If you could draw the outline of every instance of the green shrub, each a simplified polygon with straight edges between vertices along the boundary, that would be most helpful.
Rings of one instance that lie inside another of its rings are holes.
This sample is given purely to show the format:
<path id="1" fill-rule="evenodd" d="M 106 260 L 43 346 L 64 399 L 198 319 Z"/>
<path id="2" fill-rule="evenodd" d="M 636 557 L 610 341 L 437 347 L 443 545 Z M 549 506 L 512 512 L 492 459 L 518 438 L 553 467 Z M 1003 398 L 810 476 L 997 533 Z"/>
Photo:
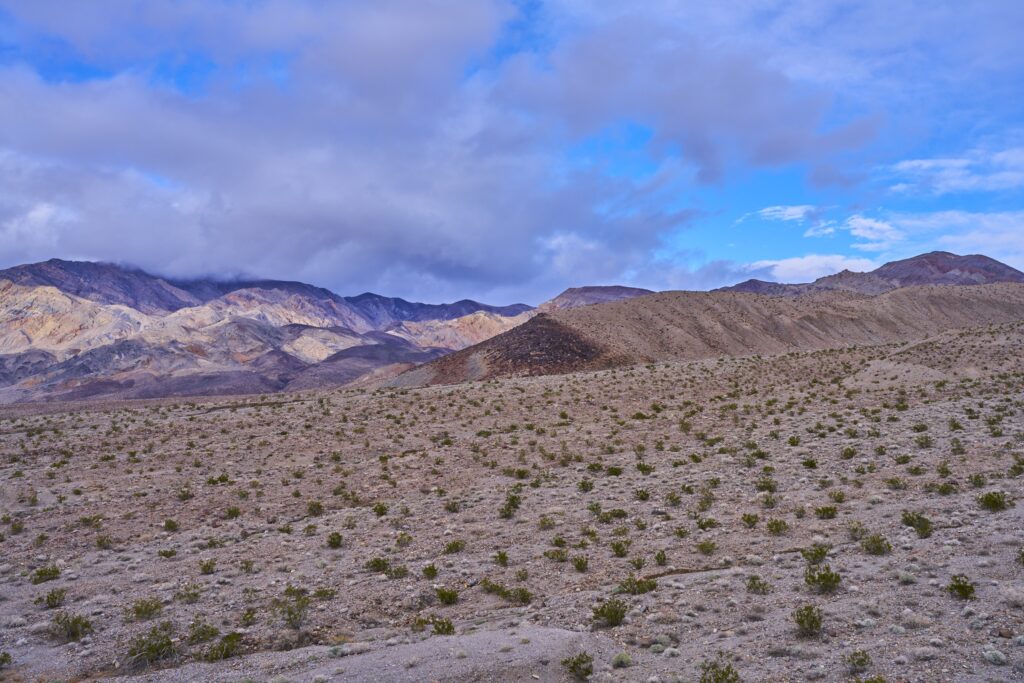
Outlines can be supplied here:
<path id="1" fill-rule="evenodd" d="M 466 542 L 463 540 L 453 540 L 446 544 L 443 550 L 444 554 L 453 554 L 461 552 L 466 546 Z"/>
<path id="2" fill-rule="evenodd" d="M 135 620 L 146 620 L 154 617 L 161 613 L 163 608 L 162 602 L 157 598 L 145 598 L 140 599 L 133 603 L 129 610 L 129 616 Z"/>
<path id="3" fill-rule="evenodd" d="M 422 572 L 424 577 L 431 580 L 435 578 L 438 574 L 438 570 L 436 566 L 432 563 L 423 567 Z"/>
<path id="4" fill-rule="evenodd" d="M 861 540 L 861 546 L 868 554 L 875 555 L 884 555 L 889 554 L 892 550 L 892 544 L 880 534 L 873 534 Z"/>
<path id="5" fill-rule="evenodd" d="M 821 564 L 827 557 L 831 547 L 826 545 L 816 543 L 811 546 L 800 551 L 802 556 L 808 564 L 813 565 Z"/>
<path id="6" fill-rule="evenodd" d="M 980 495 L 977 500 L 980 506 L 984 509 L 993 512 L 1004 511 L 1014 503 L 1005 492 L 999 491 L 993 491 Z"/>
<path id="7" fill-rule="evenodd" d="M 217 628 L 207 623 L 200 617 L 191 623 L 189 628 L 188 643 L 193 645 L 207 642 L 219 636 L 220 632 Z"/>
<path id="8" fill-rule="evenodd" d="M 766 527 L 770 534 L 777 536 L 785 534 L 789 529 L 788 523 L 781 519 L 771 519 L 766 523 Z"/>
<path id="9" fill-rule="evenodd" d="M 647 593 L 656 589 L 658 583 L 653 579 L 639 579 L 631 574 L 623 581 L 618 586 L 615 591 L 617 593 L 625 593 L 633 595 L 638 595 Z"/>
<path id="10" fill-rule="evenodd" d="M 832 593 L 837 589 L 841 581 L 841 576 L 836 572 L 832 571 L 828 565 L 821 565 L 819 566 L 808 566 L 805 571 L 805 583 L 813 590 L 820 593 Z"/>
<path id="11" fill-rule="evenodd" d="M 45 597 L 37 600 L 37 602 L 41 602 L 47 609 L 54 609 L 63 605 L 66 598 L 66 589 L 53 589 Z"/>
<path id="12" fill-rule="evenodd" d="M 217 562 L 215 558 L 208 559 L 199 561 L 199 566 L 201 574 L 205 575 L 209 575 L 215 573 L 216 569 L 216 564 Z"/>
<path id="13" fill-rule="evenodd" d="M 742 683 L 740 676 L 733 666 L 727 661 L 722 653 L 718 653 L 715 659 L 702 662 L 701 667 L 701 676 L 698 683 Z"/>
<path id="14" fill-rule="evenodd" d="M 822 614 L 819 608 L 809 604 L 798 608 L 792 613 L 792 617 L 797 626 L 799 635 L 803 637 L 810 637 L 818 635 L 821 631 L 822 625 Z"/>
<path id="15" fill-rule="evenodd" d="M 341 547 L 343 543 L 343 539 L 342 535 L 338 532 L 331 532 L 327 538 L 327 546 L 332 549 L 337 549 Z"/>
<path id="16" fill-rule="evenodd" d="M 931 536 L 932 532 L 932 524 L 930 520 L 922 514 L 917 512 L 903 511 L 901 518 L 902 523 L 906 526 L 913 528 L 920 538 L 927 538 Z"/>
<path id="17" fill-rule="evenodd" d="M 587 557 L 582 555 L 578 556 L 574 556 L 572 559 L 572 563 L 576 571 L 581 572 L 586 572 L 588 568 L 589 562 Z"/>
<path id="18" fill-rule="evenodd" d="M 947 591 L 956 597 L 963 600 L 971 600 L 975 598 L 975 585 L 969 581 L 965 575 L 954 575 L 951 579 L 950 583 L 946 586 Z"/>
<path id="19" fill-rule="evenodd" d="M 55 565 L 48 565 L 50 566 L 41 567 L 35 570 L 32 574 L 30 579 L 32 584 L 36 585 L 57 579 L 61 573 L 60 569 Z"/>
<path id="20" fill-rule="evenodd" d="M 816 516 L 820 519 L 834 519 L 837 514 L 837 508 L 834 506 L 823 506 L 815 509 Z"/>
<path id="21" fill-rule="evenodd" d="M 86 617 L 65 612 L 57 614 L 54 618 L 53 622 L 63 638 L 69 641 L 77 641 L 94 630 L 91 623 Z"/>
<path id="22" fill-rule="evenodd" d="M 869 653 L 863 650 L 856 650 L 842 657 L 850 674 L 856 674 L 865 671 L 870 667 L 872 660 Z"/>
<path id="23" fill-rule="evenodd" d="M 564 659 L 561 663 L 576 680 L 586 680 L 593 674 L 593 658 L 585 652 Z"/>
<path id="24" fill-rule="evenodd" d="M 756 575 L 751 575 L 746 582 L 747 591 L 752 594 L 765 595 L 771 591 L 771 587 L 770 584 L 760 577 Z"/>
<path id="25" fill-rule="evenodd" d="M 12 664 L 13 660 L 12 656 L 8 652 L 4 651 L 5 652 L 0 652 L 0 671 Z"/>
<path id="26" fill-rule="evenodd" d="M 129 664 L 135 666 L 146 666 L 171 657 L 175 652 L 172 638 L 173 632 L 173 625 L 169 622 L 163 622 L 131 640 L 127 652 Z"/>
<path id="27" fill-rule="evenodd" d="M 297 588 L 289 584 L 286 588 L 282 597 L 274 599 L 271 604 L 272 608 L 288 627 L 298 630 L 304 621 L 310 604 L 310 598 L 303 589 Z"/>
<path id="28" fill-rule="evenodd" d="M 458 590 L 444 587 L 436 588 L 436 594 L 439 601 L 445 605 L 454 605 L 458 600 Z"/>
<path id="29" fill-rule="evenodd" d="M 594 620 L 602 623 L 607 626 L 612 627 L 620 625 L 623 621 L 628 611 L 628 607 L 625 602 L 617 599 L 610 599 L 593 608 Z"/>
<path id="30" fill-rule="evenodd" d="M 202 657 L 205 661 L 212 662 L 227 659 L 237 654 L 241 648 L 242 644 L 242 634 L 235 632 L 224 635 L 217 643 L 212 645 L 204 652 Z"/>

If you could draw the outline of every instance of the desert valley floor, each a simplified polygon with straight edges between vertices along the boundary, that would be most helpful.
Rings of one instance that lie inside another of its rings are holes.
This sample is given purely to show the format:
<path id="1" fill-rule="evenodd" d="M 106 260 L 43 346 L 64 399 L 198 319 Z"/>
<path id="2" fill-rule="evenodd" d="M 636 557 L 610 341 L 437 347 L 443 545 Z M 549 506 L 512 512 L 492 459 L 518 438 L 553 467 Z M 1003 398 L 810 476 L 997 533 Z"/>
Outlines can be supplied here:
<path id="1" fill-rule="evenodd" d="M 139 680 L 370 681 L 563 681 L 591 672 L 592 681 L 1024 681 L 1024 323 L 948 332 L 922 342 L 644 366 L 587 373 L 407 389 L 346 389 L 263 396 L 3 407 L 0 417 L 0 652 L 10 655 L 0 679 L 22 681 L 138 676 Z"/>

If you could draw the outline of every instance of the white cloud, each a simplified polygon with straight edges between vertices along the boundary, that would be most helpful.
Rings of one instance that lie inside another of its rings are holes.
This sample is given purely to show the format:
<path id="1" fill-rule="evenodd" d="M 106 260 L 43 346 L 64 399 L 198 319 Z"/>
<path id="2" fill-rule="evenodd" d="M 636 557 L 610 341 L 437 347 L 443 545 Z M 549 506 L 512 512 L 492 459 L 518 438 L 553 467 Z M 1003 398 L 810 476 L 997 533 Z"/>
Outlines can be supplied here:
<path id="1" fill-rule="evenodd" d="M 896 193 L 940 195 L 975 192 L 991 192 L 1024 189 L 1024 148 L 1015 147 L 998 151 L 976 149 L 961 157 L 905 160 L 897 163 L 889 171 L 896 181 L 889 187 Z"/>
<path id="2" fill-rule="evenodd" d="M 871 218 L 858 214 L 848 218 L 843 225 L 844 229 L 848 230 L 851 235 L 864 241 L 853 243 L 853 248 L 863 251 L 886 251 L 905 238 L 903 232 L 890 223 L 885 221 Z"/>
<path id="3" fill-rule="evenodd" d="M 809 205 L 779 205 L 766 207 L 756 212 L 762 218 L 766 220 L 779 221 L 804 221 L 818 212 L 817 206 Z"/>
<path id="4" fill-rule="evenodd" d="M 829 255 L 810 254 L 802 256 L 775 260 L 762 260 L 747 265 L 749 271 L 761 271 L 775 281 L 790 283 L 810 282 L 820 277 L 844 270 L 849 270 L 861 272 L 872 270 L 878 266 L 873 260 L 864 258 L 853 258 L 836 254 Z"/>

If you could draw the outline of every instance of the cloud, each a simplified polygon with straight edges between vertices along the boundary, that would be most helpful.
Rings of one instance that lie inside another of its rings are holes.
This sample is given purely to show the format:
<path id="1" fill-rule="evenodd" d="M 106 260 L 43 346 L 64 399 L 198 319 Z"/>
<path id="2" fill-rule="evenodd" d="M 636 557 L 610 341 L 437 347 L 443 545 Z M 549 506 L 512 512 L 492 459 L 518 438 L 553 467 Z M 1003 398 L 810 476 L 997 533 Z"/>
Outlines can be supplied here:
<path id="1" fill-rule="evenodd" d="M 862 240 L 853 244 L 853 248 L 863 251 L 874 251 L 879 252 L 888 250 L 903 240 L 905 236 L 902 231 L 889 222 L 857 214 L 848 218 L 843 224 L 843 228 L 853 236 Z"/>
<path id="2" fill-rule="evenodd" d="M 835 224 L 831 221 L 824 219 L 824 209 L 813 205 L 779 205 L 766 207 L 754 213 L 765 220 L 787 222 L 810 223 L 803 234 L 807 237 L 821 237 L 835 234 Z"/>
<path id="3" fill-rule="evenodd" d="M 897 181 L 889 186 L 896 193 L 940 195 L 976 192 L 993 192 L 1024 189 L 1024 147 L 1015 147 L 998 151 L 975 150 L 963 157 L 904 160 L 894 165 L 889 172 Z"/>
<path id="4" fill-rule="evenodd" d="M 123 261 L 177 276 L 246 273 L 311 281 L 345 293 L 370 289 L 427 300 L 466 296 L 535 301 L 586 279 L 685 287 L 716 284 L 744 270 L 726 260 L 681 265 L 658 261 L 665 241 L 682 241 L 689 226 L 735 201 L 730 181 L 777 169 L 804 183 L 850 192 L 883 121 L 877 102 L 896 103 L 897 115 L 954 76 L 964 82 L 983 69 L 988 87 L 1022 63 L 1011 16 L 1019 5 L 994 1 L 983 10 L 951 13 L 931 2 L 834 4 L 817 2 L 681 3 L 658 0 L 631 6 L 611 2 L 480 0 L 169 0 L 69 3 L 56 0 L 0 0 L 0 102 L 0 259 L 6 264 L 55 256 Z M 785 194 L 761 219 L 802 221 L 809 237 L 849 231 L 864 250 L 897 248 L 906 231 L 883 212 L 845 226 L 803 206 L 785 206 Z M 645 134 L 586 158 L 576 152 L 627 127 Z M 1018 150 L 1009 147 L 990 156 L 991 168 L 1016 168 Z M 890 222 L 885 236 L 867 220 Z M 916 68 L 935 64 L 936 52 L 948 69 Z"/>
<path id="5" fill-rule="evenodd" d="M 772 206 L 766 207 L 756 212 L 761 218 L 766 220 L 781 221 L 797 221 L 802 222 L 820 212 L 814 205 L 797 205 L 795 206 Z"/>
<path id="6" fill-rule="evenodd" d="M 843 255 L 833 254 L 829 255 L 810 254 L 802 256 L 773 260 L 763 260 L 749 264 L 746 268 L 752 277 L 761 277 L 774 281 L 789 283 L 798 283 L 809 282 L 823 276 L 833 274 L 842 270 L 850 270 L 860 272 L 871 271 L 879 266 L 874 260 L 863 258 L 851 258 Z"/>

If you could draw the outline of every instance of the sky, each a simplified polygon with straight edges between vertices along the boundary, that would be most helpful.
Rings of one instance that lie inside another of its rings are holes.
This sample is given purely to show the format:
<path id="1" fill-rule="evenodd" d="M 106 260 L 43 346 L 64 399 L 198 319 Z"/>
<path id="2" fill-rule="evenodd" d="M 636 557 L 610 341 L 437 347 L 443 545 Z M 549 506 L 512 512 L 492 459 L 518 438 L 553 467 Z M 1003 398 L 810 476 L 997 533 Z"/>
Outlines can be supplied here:
<path id="1" fill-rule="evenodd" d="M 252 276 L 306 281 L 347 295 L 367 291 L 431 302 L 469 297 L 493 303 L 539 303 L 571 285 L 623 284 L 659 289 L 708 289 L 752 278 L 802 282 L 846 268 L 861 271 L 930 250 L 986 254 L 1024 270 L 1024 3 L 1019 0 L 733 0 L 728 2 L 569 0 L 0 0 L 0 267 L 58 257 L 124 263 L 173 277 Z"/>

